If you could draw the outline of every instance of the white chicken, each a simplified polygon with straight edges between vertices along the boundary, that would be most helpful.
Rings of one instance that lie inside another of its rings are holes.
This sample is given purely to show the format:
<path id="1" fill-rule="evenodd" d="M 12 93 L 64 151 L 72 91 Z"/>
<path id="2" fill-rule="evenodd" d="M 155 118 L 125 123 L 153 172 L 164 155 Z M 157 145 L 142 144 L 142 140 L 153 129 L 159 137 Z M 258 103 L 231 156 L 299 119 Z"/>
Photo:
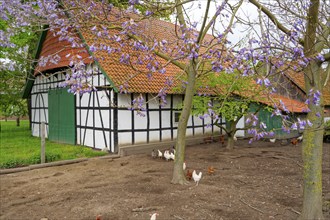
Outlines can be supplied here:
<path id="1" fill-rule="evenodd" d="M 164 157 L 166 160 L 167 161 L 171 159 L 171 158 L 170 154 L 168 150 L 167 150 L 165 151 L 164 152 Z"/>
<path id="2" fill-rule="evenodd" d="M 202 172 L 198 172 L 200 173 L 198 175 L 195 170 L 194 170 L 192 175 L 193 179 L 196 184 L 196 186 L 197 186 L 202 177 Z"/>
<path id="3" fill-rule="evenodd" d="M 156 217 L 160 214 L 156 213 L 150 214 L 150 217 L 151 215 L 150 220 L 156 220 Z"/>
<path id="4" fill-rule="evenodd" d="M 170 159 L 175 160 L 175 154 L 171 152 L 169 155 L 170 157 Z"/>
<path id="5" fill-rule="evenodd" d="M 233 137 L 233 139 L 236 143 L 237 140 L 236 133 Z"/>
<path id="6" fill-rule="evenodd" d="M 171 152 L 173 152 L 173 154 L 176 154 L 176 151 L 174 146 L 172 146 Z"/>
<path id="7" fill-rule="evenodd" d="M 301 142 L 303 139 L 303 135 L 301 135 L 301 136 L 296 139 Z"/>
<path id="8" fill-rule="evenodd" d="M 183 162 L 183 170 L 186 170 L 186 164 L 187 163 Z"/>
<path id="9" fill-rule="evenodd" d="M 163 157 L 163 155 L 161 151 L 159 149 L 158 152 L 158 157 L 161 158 Z"/>
<path id="10" fill-rule="evenodd" d="M 275 137 L 274 139 L 269 139 L 271 143 L 275 143 L 276 141 Z"/>

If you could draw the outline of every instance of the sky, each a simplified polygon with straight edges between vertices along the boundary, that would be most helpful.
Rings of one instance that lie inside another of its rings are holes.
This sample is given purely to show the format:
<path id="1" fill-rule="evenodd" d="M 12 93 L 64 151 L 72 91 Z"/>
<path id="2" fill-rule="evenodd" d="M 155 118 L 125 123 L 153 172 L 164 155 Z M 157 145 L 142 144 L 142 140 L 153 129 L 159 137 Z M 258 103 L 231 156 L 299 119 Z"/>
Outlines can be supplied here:
<path id="1" fill-rule="evenodd" d="M 198 30 L 201 25 L 201 21 L 205 12 L 206 4 L 206 0 L 200 0 L 198 1 L 194 1 L 192 4 L 187 7 L 185 7 L 189 9 L 187 11 L 190 19 L 193 21 L 198 21 L 199 23 L 197 27 L 198 28 Z M 237 13 L 237 16 L 241 17 L 241 18 L 253 20 L 258 20 L 258 11 L 256 7 L 250 3 L 244 1 Z M 240 41 L 243 37 L 247 35 L 247 26 L 242 24 L 236 23 L 233 27 L 232 31 L 234 32 L 228 35 L 228 40 L 229 40 L 234 44 L 235 44 Z M 217 7 L 216 3 L 212 2 L 211 4 L 210 11 L 209 15 L 212 16 L 215 12 Z M 229 2 L 232 4 L 236 4 L 237 0 L 233 0 Z M 219 5 L 222 1 L 216 1 Z M 227 17 L 227 21 L 223 22 L 228 24 L 228 19 Z M 259 31 L 259 27 L 255 27 L 258 31 Z M 220 27 L 220 31 L 224 29 Z"/>

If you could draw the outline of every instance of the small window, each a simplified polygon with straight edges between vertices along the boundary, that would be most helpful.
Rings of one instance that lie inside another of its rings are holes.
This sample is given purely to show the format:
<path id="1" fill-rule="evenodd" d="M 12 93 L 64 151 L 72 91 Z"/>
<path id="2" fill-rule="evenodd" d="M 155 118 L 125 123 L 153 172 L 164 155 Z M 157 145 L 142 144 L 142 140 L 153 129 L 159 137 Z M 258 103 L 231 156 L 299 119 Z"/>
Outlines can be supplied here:
<path id="1" fill-rule="evenodd" d="M 177 123 L 178 123 L 181 115 L 181 112 L 174 112 L 174 122 Z"/>

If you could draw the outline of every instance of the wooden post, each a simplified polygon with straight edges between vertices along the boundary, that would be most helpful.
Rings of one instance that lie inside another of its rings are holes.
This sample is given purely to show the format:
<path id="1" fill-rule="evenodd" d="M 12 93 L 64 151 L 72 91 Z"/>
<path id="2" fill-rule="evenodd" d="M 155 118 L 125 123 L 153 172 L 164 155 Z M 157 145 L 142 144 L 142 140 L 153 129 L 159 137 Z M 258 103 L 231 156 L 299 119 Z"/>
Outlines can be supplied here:
<path id="1" fill-rule="evenodd" d="M 41 122 L 41 164 L 44 163 L 45 163 L 45 122 Z"/>

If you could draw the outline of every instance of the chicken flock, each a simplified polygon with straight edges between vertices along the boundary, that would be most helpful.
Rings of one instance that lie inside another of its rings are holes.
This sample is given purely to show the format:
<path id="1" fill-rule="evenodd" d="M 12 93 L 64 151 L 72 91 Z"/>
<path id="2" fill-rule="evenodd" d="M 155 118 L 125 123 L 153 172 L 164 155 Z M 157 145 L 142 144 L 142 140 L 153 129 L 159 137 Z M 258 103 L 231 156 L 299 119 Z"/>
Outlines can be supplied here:
<path id="1" fill-rule="evenodd" d="M 151 157 L 154 159 L 163 159 L 166 161 L 176 160 L 175 159 L 175 157 L 176 151 L 174 146 L 173 146 L 169 149 L 167 149 L 162 152 L 163 151 L 159 150 L 153 149 L 151 153 Z M 186 179 L 190 181 L 192 180 L 196 183 L 196 187 L 198 185 L 203 175 L 201 171 L 199 172 L 198 172 L 194 169 L 187 169 L 187 165 L 185 161 L 183 162 L 183 166 L 182 168 L 185 173 Z M 212 175 L 215 173 L 215 169 L 213 166 L 209 166 L 207 170 L 207 174 Z"/>
<path id="2" fill-rule="evenodd" d="M 295 146 L 297 146 L 299 143 L 300 142 L 304 141 L 303 140 L 303 135 L 300 136 L 295 138 L 289 139 L 291 144 Z M 275 143 L 276 141 L 276 139 L 274 138 L 268 140 L 272 143 Z"/>

